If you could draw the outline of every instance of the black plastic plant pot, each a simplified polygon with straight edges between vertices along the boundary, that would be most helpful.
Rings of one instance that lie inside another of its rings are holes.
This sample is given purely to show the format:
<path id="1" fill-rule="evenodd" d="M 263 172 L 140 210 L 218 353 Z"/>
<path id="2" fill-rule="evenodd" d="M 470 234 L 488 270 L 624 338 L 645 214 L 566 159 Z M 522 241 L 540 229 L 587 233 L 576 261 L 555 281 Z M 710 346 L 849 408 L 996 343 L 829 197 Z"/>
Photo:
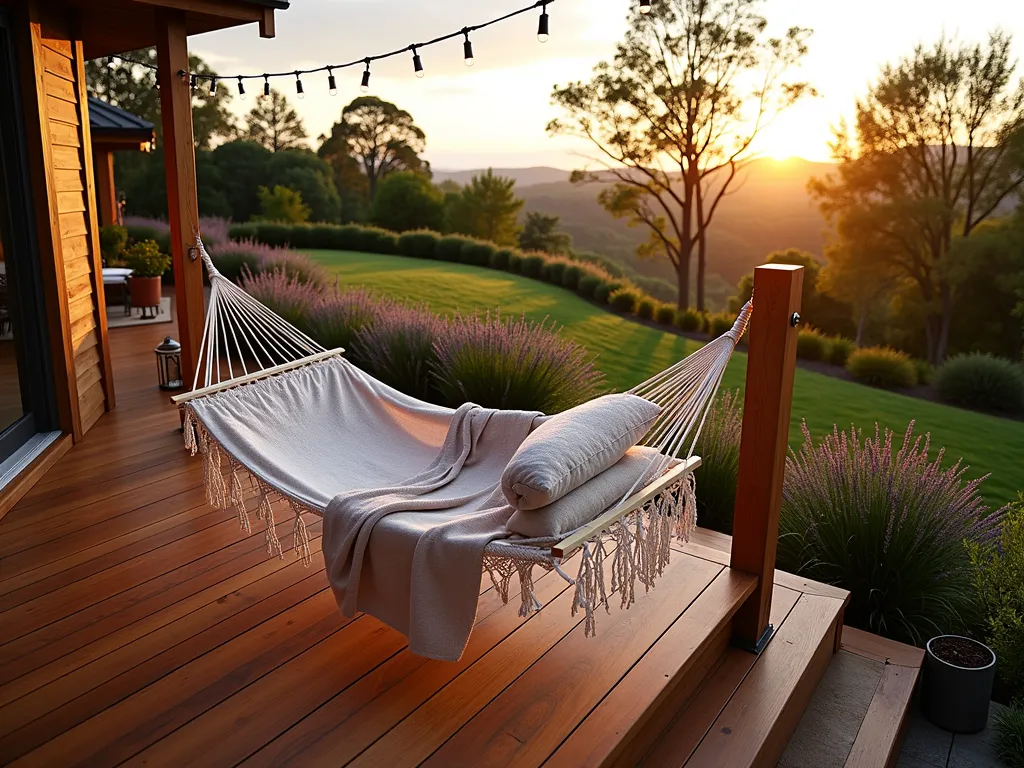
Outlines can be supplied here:
<path id="1" fill-rule="evenodd" d="M 986 726 L 994 681 L 996 656 L 988 646 L 969 638 L 955 635 L 941 635 L 927 642 L 922 685 L 922 711 L 927 719 L 941 728 L 956 733 L 977 733 Z"/>

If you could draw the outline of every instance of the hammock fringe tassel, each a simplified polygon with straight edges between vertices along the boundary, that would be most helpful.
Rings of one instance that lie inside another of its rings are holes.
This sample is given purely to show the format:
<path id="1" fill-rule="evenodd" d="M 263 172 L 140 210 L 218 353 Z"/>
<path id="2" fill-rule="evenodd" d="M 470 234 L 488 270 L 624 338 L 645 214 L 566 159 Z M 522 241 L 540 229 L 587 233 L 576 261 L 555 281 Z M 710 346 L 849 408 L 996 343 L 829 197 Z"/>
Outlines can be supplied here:
<path id="1" fill-rule="evenodd" d="M 668 566 L 673 538 L 686 542 L 696 527 L 695 479 L 690 472 L 661 493 L 591 537 L 580 547 L 580 564 L 575 580 L 562 568 L 566 559 L 554 559 L 549 552 L 556 539 L 511 539 L 494 541 L 486 547 L 483 565 L 502 601 L 508 604 L 513 576 L 519 581 L 519 615 L 525 618 L 544 607 L 536 592 L 535 567 L 555 572 L 575 589 L 571 615 L 583 614 L 585 636 L 596 634 L 596 613 L 601 608 L 610 613 L 610 599 L 617 594 L 620 608 L 627 609 L 635 602 L 637 582 L 648 592 Z M 186 406 L 184 425 L 185 445 L 192 455 L 202 454 L 204 486 L 209 503 L 219 510 L 235 509 L 242 531 L 252 533 L 250 510 L 265 523 L 265 542 L 267 554 L 284 559 L 284 550 L 277 534 L 274 505 L 290 509 L 294 516 L 291 548 L 307 567 L 312 563 L 311 538 L 303 515 L 321 513 L 281 493 L 251 474 L 213 439 Z"/>

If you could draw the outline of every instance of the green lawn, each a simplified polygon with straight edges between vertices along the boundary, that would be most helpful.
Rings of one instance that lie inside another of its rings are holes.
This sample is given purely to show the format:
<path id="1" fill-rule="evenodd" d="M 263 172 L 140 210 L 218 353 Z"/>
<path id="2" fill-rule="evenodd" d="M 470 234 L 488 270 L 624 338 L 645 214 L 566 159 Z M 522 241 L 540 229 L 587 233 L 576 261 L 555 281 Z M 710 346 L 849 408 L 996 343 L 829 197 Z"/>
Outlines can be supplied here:
<path id="1" fill-rule="evenodd" d="M 629 388 L 693 350 L 699 345 L 674 334 L 664 333 L 600 309 L 565 290 L 511 274 L 464 265 L 380 255 L 332 251 L 308 251 L 318 261 L 338 276 L 343 284 L 362 285 L 397 298 L 429 304 L 434 311 L 442 313 L 494 309 L 539 320 L 549 317 L 564 326 L 564 334 L 584 345 L 597 356 L 596 364 L 605 374 L 611 386 L 620 390 Z M 838 424 L 841 429 L 852 424 L 869 431 L 876 422 L 902 434 L 909 420 L 915 419 L 918 432 L 930 432 L 934 448 L 945 447 L 947 459 L 963 458 L 971 476 L 992 473 L 982 489 L 993 506 L 1015 498 L 1017 490 L 1024 490 L 1024 423 L 984 415 L 866 387 L 798 368 L 796 376 L 790 438 L 792 446 L 801 443 L 800 422 L 805 418 L 813 434 L 818 438 Z M 737 352 L 726 373 L 723 387 L 742 388 L 747 356 Z"/>

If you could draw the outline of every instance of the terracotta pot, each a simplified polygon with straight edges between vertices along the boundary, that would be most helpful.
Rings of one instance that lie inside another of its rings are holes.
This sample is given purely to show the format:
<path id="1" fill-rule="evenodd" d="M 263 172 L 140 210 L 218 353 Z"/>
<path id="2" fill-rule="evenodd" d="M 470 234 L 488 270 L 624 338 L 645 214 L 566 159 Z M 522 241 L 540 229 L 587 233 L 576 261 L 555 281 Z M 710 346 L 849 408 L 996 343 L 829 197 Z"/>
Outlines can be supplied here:
<path id="1" fill-rule="evenodd" d="M 128 283 L 132 307 L 146 307 L 159 306 L 162 295 L 160 277 L 137 277 L 133 276 L 128 278 Z"/>

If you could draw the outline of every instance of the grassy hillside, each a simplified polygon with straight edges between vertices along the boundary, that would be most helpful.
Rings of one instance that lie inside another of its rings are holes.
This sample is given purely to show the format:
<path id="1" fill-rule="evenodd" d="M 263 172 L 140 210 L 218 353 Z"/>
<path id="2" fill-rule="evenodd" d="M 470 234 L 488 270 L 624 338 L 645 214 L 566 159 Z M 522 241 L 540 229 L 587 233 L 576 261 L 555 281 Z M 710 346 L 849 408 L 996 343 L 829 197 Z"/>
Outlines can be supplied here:
<path id="1" fill-rule="evenodd" d="M 427 302 L 437 312 L 494 310 L 540 320 L 548 316 L 564 326 L 564 334 L 584 345 L 597 356 L 596 363 L 616 390 L 629 388 L 694 350 L 698 344 L 675 335 L 664 333 L 603 310 L 562 289 L 507 273 L 456 264 L 349 252 L 311 251 L 312 256 L 335 273 L 343 284 L 364 285 L 385 294 L 415 302 Z M 836 424 L 842 429 L 852 424 L 869 431 L 875 423 L 902 433 L 910 419 L 916 419 L 918 432 L 930 431 L 934 448 L 945 447 L 949 459 L 963 458 L 973 478 L 989 471 L 992 476 L 983 488 L 991 504 L 1000 504 L 1015 497 L 1017 489 L 1024 489 L 1024 423 L 984 415 L 874 389 L 808 371 L 797 370 L 790 438 L 792 446 L 800 443 L 800 421 L 805 418 L 814 435 L 821 436 Z M 747 356 L 738 352 L 728 368 L 723 386 L 734 389 L 743 387 Z"/>
<path id="2" fill-rule="evenodd" d="M 762 158 L 750 164 L 721 204 L 709 234 L 709 272 L 719 274 L 731 287 L 755 265 L 763 262 L 766 254 L 774 250 L 795 247 L 821 255 L 825 222 L 809 197 L 805 187 L 810 177 L 826 175 L 831 165 L 795 159 L 782 162 Z M 596 200 L 601 185 L 573 185 L 564 180 L 549 183 L 517 184 L 516 193 L 526 201 L 525 210 L 560 215 L 564 229 L 572 235 L 576 247 L 599 252 L 627 262 L 645 274 L 674 279 L 670 265 L 666 262 L 637 262 L 635 255 L 636 246 L 648 236 L 643 228 L 632 228 L 608 215 Z"/>

